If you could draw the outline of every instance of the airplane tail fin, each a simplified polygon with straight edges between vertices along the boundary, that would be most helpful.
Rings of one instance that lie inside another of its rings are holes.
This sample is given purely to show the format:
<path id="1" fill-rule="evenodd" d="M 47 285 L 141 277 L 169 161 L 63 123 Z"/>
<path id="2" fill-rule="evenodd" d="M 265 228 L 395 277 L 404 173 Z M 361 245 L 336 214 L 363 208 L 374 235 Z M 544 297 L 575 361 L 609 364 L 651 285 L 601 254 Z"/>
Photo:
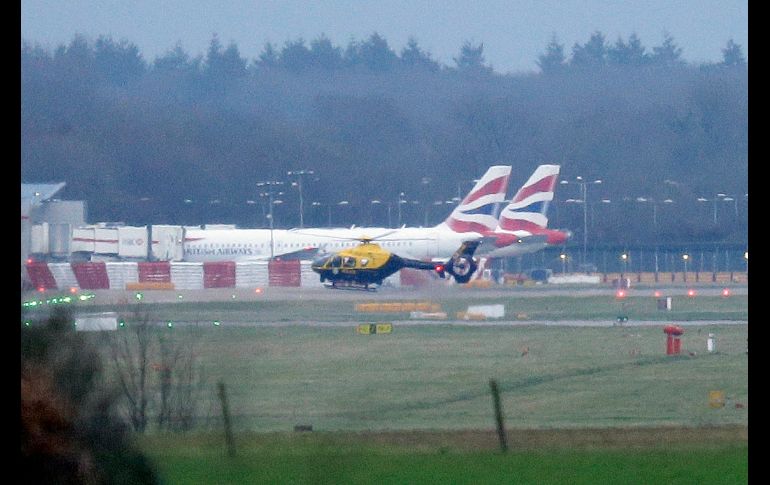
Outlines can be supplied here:
<path id="1" fill-rule="evenodd" d="M 553 200 L 555 187 L 560 169 L 560 165 L 540 165 L 515 195 L 511 201 L 501 212 L 495 232 L 514 232 L 521 237 L 528 236 L 547 228 L 548 220 L 546 215 L 549 204 Z"/>
<path id="2" fill-rule="evenodd" d="M 505 199 L 510 174 L 512 166 L 490 166 L 484 175 L 478 180 L 473 188 L 458 205 L 442 224 L 446 225 L 452 230 L 459 233 L 472 232 L 484 232 L 494 230 L 498 223 L 497 218 L 501 204 Z"/>

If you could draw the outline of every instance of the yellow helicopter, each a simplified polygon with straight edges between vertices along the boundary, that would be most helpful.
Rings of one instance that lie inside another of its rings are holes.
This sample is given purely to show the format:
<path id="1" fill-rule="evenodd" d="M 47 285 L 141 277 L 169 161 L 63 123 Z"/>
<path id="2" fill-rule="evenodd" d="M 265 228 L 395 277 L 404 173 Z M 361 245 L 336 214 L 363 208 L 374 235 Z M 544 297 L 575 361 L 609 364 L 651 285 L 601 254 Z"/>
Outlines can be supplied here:
<path id="1" fill-rule="evenodd" d="M 362 243 L 355 247 L 317 257 L 311 264 L 312 270 L 319 274 L 321 283 L 329 282 L 328 288 L 338 288 L 372 290 L 376 288 L 370 285 L 382 285 L 384 279 L 403 268 L 410 268 L 434 271 L 443 279 L 448 272 L 459 283 L 463 284 L 468 282 L 478 267 L 477 263 L 473 258 L 473 254 L 481 241 L 465 241 L 447 261 L 436 263 L 401 257 L 384 249 L 370 238 L 363 237 L 358 239 Z"/>

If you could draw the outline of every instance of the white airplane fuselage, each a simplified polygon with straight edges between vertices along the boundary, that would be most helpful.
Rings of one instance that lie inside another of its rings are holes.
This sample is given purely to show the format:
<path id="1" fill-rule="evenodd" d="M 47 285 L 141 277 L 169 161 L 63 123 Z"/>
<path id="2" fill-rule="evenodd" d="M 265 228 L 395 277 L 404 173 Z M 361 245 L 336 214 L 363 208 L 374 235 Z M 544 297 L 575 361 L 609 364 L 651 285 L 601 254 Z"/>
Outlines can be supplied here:
<path id="1" fill-rule="evenodd" d="M 462 242 L 481 238 L 480 233 L 457 233 L 442 225 L 429 228 L 336 228 L 290 229 L 215 229 L 207 230 L 187 229 L 184 246 L 184 260 L 192 262 L 231 261 L 257 261 L 299 253 L 304 251 L 309 254 L 303 259 L 310 259 L 309 249 L 315 248 L 322 252 L 332 252 L 359 245 L 362 237 L 371 238 L 384 249 L 403 257 L 422 260 L 447 259 L 459 248 Z"/>

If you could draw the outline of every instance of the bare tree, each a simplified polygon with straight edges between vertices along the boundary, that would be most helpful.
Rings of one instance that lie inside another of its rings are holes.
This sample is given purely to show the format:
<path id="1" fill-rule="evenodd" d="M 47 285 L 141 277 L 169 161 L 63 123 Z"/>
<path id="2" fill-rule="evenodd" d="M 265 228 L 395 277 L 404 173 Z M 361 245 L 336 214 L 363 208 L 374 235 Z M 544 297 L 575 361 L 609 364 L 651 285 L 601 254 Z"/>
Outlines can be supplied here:
<path id="1" fill-rule="evenodd" d="M 159 429 L 189 430 L 193 427 L 204 383 L 202 370 L 198 365 L 197 345 L 198 337 L 195 326 L 188 327 L 189 332 L 172 331 L 151 322 L 148 314 L 136 312 L 117 332 L 110 333 L 107 338 L 110 358 L 116 381 L 122 392 L 129 422 L 135 431 L 144 432 L 151 418 Z"/>
<path id="2" fill-rule="evenodd" d="M 113 364 L 116 378 L 126 400 L 129 420 L 135 431 L 143 432 L 147 426 L 148 390 L 148 369 L 149 361 L 148 356 L 151 344 L 149 315 L 135 312 L 134 317 L 127 324 L 129 328 L 120 330 L 109 336 L 110 359 Z"/>

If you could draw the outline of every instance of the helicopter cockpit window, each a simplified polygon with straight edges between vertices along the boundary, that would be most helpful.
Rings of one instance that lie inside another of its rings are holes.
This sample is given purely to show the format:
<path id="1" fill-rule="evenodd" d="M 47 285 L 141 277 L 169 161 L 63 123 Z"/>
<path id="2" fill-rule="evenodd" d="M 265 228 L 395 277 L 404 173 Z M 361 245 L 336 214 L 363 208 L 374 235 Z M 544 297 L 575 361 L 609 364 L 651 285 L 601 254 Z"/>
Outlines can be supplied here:
<path id="1" fill-rule="evenodd" d="M 343 260 L 343 267 L 350 268 L 355 267 L 355 258 L 351 257 L 344 257 Z"/>
<path id="2" fill-rule="evenodd" d="M 330 267 L 334 268 L 336 267 L 337 268 L 341 267 L 342 262 L 342 258 L 339 256 L 334 256 L 331 261 L 330 263 Z"/>

